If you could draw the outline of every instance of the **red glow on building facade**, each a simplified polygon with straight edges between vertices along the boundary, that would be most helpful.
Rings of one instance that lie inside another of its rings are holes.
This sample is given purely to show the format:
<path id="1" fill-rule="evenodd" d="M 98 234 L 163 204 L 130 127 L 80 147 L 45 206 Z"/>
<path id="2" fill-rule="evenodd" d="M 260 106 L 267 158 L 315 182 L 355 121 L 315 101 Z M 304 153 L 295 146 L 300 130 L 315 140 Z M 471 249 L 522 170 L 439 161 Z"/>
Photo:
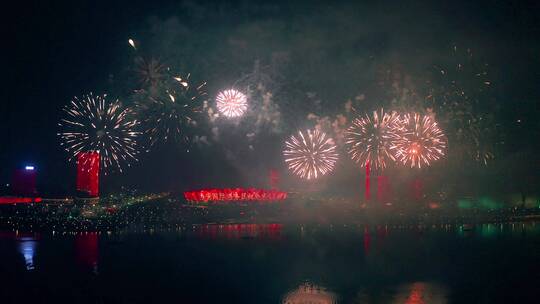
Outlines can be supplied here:
<path id="1" fill-rule="evenodd" d="M 100 156 L 98 152 L 80 152 L 77 157 L 77 181 L 76 183 L 77 191 L 84 193 L 91 197 L 95 197 L 99 196 L 99 176 L 100 160 Z"/>
<path id="2" fill-rule="evenodd" d="M 187 201 L 192 203 L 226 201 L 281 201 L 287 199 L 287 193 L 282 191 L 258 189 L 251 188 L 247 189 L 237 188 L 226 188 L 224 189 L 207 189 L 192 191 L 188 191 L 184 192 L 184 197 Z"/>
<path id="3" fill-rule="evenodd" d="M 370 188 L 370 164 L 368 160 L 366 163 L 365 170 L 366 174 L 365 181 L 365 191 L 364 196 L 365 194 L 365 200 L 368 201 L 371 199 Z"/>
<path id="4" fill-rule="evenodd" d="M 42 202 L 42 199 L 38 197 L 0 197 L 0 205 L 5 204 L 16 204 L 27 203 L 25 204 L 34 203 L 38 203 Z"/>

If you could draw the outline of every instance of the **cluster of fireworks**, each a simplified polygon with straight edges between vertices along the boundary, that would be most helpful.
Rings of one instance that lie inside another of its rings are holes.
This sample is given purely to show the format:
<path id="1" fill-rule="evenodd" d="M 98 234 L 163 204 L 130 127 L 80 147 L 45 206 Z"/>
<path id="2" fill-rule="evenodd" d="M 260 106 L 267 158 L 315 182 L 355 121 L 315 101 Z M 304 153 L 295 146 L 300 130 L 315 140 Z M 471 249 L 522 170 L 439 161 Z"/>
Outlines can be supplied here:
<path id="1" fill-rule="evenodd" d="M 159 142 L 187 142 L 195 134 L 191 131 L 202 123 L 203 113 L 212 111 L 206 98 L 205 83 L 192 85 L 189 75 L 183 77 L 155 59 L 144 60 L 140 55 L 135 58 L 135 73 L 139 79 L 139 87 L 135 90 L 132 106 L 124 107 L 118 100 L 108 101 L 105 94 L 101 96 L 87 95 L 80 99 L 76 97 L 64 110 L 66 116 L 59 124 L 62 129 L 59 135 L 72 160 L 81 153 L 90 151 L 99 152 L 103 169 L 114 168 L 122 171 L 123 167 L 137 160 L 137 156 L 144 147 L 146 150 L 145 137 L 151 146 Z M 386 112 L 381 109 L 355 118 L 338 139 L 338 143 L 344 142 L 350 158 L 363 167 L 370 167 L 376 170 L 383 170 L 391 163 L 398 163 L 413 168 L 422 168 L 430 165 L 444 156 L 447 146 L 447 138 L 432 116 L 415 113 L 400 114 L 396 112 Z M 286 140 L 283 155 L 290 171 L 302 179 L 312 180 L 328 174 L 334 170 L 339 157 L 336 141 L 318 128 L 299 131 Z M 215 116 L 222 116 L 228 119 L 237 119 L 245 115 L 248 109 L 248 97 L 241 91 L 230 88 L 216 94 L 215 105 L 218 111 Z M 139 50 L 131 38 L 128 42 L 135 50 Z"/>
<path id="2" fill-rule="evenodd" d="M 137 77 L 139 87 L 134 90 L 132 106 L 123 106 L 119 100 L 107 100 L 106 95 L 96 96 L 89 94 L 80 98 L 76 97 L 64 109 L 65 117 L 59 122 L 61 144 L 70 155 L 70 160 L 76 159 L 79 154 L 85 152 L 99 152 L 101 165 L 106 174 L 110 169 L 122 172 L 124 166 L 129 166 L 131 161 L 136 161 L 139 152 L 160 142 L 189 142 L 204 112 L 208 107 L 207 94 L 205 90 L 206 83 L 192 85 L 189 74 L 184 77 L 172 72 L 172 69 L 154 58 L 146 59 L 138 54 L 135 58 L 134 73 Z M 235 89 L 227 89 L 216 95 L 216 107 L 225 118 L 238 118 L 247 111 L 247 96 Z M 133 39 L 127 41 L 136 52 L 140 49 Z"/>
<path id="3" fill-rule="evenodd" d="M 444 156 L 447 145 L 446 136 L 432 117 L 415 113 L 401 115 L 395 112 L 386 113 L 382 109 L 373 112 L 371 116 L 366 114 L 355 119 L 345 132 L 347 150 L 352 160 L 364 167 L 371 165 L 375 170 L 382 170 L 387 167 L 390 160 L 412 168 L 420 168 L 431 165 L 435 161 Z M 324 132 L 307 130 L 306 132 L 299 131 L 298 136 L 293 136 L 285 143 L 286 147 L 283 153 L 285 161 L 292 172 L 304 179 L 315 179 L 332 171 L 338 158 L 337 147 L 332 138 L 328 137 Z"/>
<path id="4" fill-rule="evenodd" d="M 67 116 L 58 124 L 64 129 L 59 134 L 66 149 L 74 159 L 80 152 L 95 151 L 100 153 L 103 168 L 115 167 L 122 171 L 123 165 L 137 159 L 139 151 L 138 140 L 142 132 L 136 130 L 140 122 L 132 117 L 137 113 L 146 113 L 145 122 L 154 125 L 149 130 L 151 142 L 161 139 L 166 142 L 171 136 L 175 138 L 185 133 L 180 126 L 196 124 L 189 114 L 197 111 L 190 104 L 194 97 L 186 97 L 185 91 L 168 91 L 168 97 L 163 100 L 153 99 L 153 107 L 137 104 L 134 112 L 131 108 L 122 108 L 119 101 L 108 102 L 105 95 L 95 97 L 91 94 L 81 99 L 75 98 L 64 110 Z M 364 167 L 370 165 L 377 170 L 384 170 L 390 161 L 417 168 L 425 167 L 444 156 L 447 145 L 446 137 L 432 117 L 416 113 L 400 115 L 395 112 L 388 113 L 381 109 L 368 115 L 357 117 L 347 129 L 345 133 L 347 149 L 352 160 Z M 316 179 L 333 171 L 338 158 L 337 146 L 334 140 L 322 131 L 317 129 L 298 132 L 286 141 L 283 153 L 286 163 L 293 174 L 308 180 Z M 247 107 L 245 95 L 232 89 L 220 93 L 216 101 L 221 112 L 228 117 L 239 117 Z M 177 77 L 180 89 L 189 87 L 188 83 L 181 78 Z"/>
<path id="5" fill-rule="evenodd" d="M 75 159 L 79 153 L 92 151 L 98 152 L 104 169 L 114 168 L 121 172 L 123 167 L 133 161 L 137 161 L 137 156 L 142 148 L 142 135 L 147 135 L 152 146 L 158 142 L 176 141 L 189 141 L 189 128 L 197 126 L 197 121 L 193 116 L 203 111 L 203 105 L 198 98 L 206 94 L 203 90 L 204 84 L 198 86 L 192 91 L 188 80 L 177 76 L 173 78 L 177 85 L 165 91 L 165 97 L 158 94 L 149 94 L 143 101 L 135 102 L 134 107 L 122 107 L 120 100 L 108 101 L 106 95 L 96 96 L 89 94 L 80 99 L 76 97 L 63 109 L 66 116 L 58 123 L 62 131 L 57 134 L 61 139 L 61 144 L 70 155 L 70 160 Z M 240 117 L 247 108 L 247 101 L 245 95 L 235 90 L 230 89 L 218 94 L 217 102 L 218 108 L 225 117 Z"/>

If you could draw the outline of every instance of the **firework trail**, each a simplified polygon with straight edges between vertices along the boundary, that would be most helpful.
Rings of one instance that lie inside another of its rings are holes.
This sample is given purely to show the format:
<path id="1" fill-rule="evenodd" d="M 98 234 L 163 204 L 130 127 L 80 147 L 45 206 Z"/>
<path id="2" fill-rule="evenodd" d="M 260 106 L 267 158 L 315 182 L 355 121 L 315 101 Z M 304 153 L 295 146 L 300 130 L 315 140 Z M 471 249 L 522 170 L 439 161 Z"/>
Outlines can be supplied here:
<path id="1" fill-rule="evenodd" d="M 437 160 L 444 156 L 447 145 L 447 142 L 444 134 L 434 119 L 427 115 L 414 114 L 404 114 L 402 123 L 405 129 L 403 134 L 396 140 L 395 145 L 391 148 L 394 153 L 395 158 L 404 164 L 412 167 L 420 168 L 423 166 L 429 166 L 432 162 Z"/>
<path id="2" fill-rule="evenodd" d="M 114 168 L 122 172 L 124 165 L 129 166 L 131 161 L 137 161 L 137 156 L 139 152 L 137 141 L 140 132 L 136 131 L 139 121 L 130 119 L 132 112 L 129 108 L 123 109 L 118 99 L 112 102 L 106 101 L 106 95 L 96 96 L 89 94 L 80 99 L 76 97 L 63 110 L 66 115 L 60 122 L 61 132 L 57 133 L 61 140 L 61 144 L 67 152 L 71 153 L 70 160 L 76 158 L 79 153 L 93 151 L 99 153 L 103 169 Z"/>
<path id="3" fill-rule="evenodd" d="M 129 40 L 128 38 L 128 42 L 133 49 L 137 50 L 137 48 L 134 40 L 130 38 Z"/>
<path id="4" fill-rule="evenodd" d="M 391 152 L 391 148 L 395 145 L 395 141 L 400 137 L 403 132 L 403 128 L 401 124 L 400 117 L 396 112 L 389 113 L 385 113 L 382 108 L 378 111 L 374 111 L 372 116 L 366 114 L 365 116 L 356 118 L 345 132 L 346 143 L 350 157 L 356 162 L 361 164 L 364 168 L 368 163 L 375 169 L 385 169 L 389 160 L 395 161 L 394 155 Z"/>
<path id="5" fill-rule="evenodd" d="M 247 100 L 246 96 L 242 93 L 234 89 L 229 89 L 221 92 L 217 95 L 216 100 L 216 106 L 220 113 L 229 118 L 233 118 L 242 116 L 246 112 L 247 108 Z"/>
<path id="6" fill-rule="evenodd" d="M 299 131 L 297 136 L 293 135 L 285 143 L 286 148 L 283 152 L 284 157 L 289 169 L 295 174 L 307 180 L 315 179 L 328 173 L 333 170 L 338 159 L 338 155 L 336 151 L 336 146 L 332 138 L 330 138 L 324 133 L 318 130 L 306 130 L 305 132 Z"/>

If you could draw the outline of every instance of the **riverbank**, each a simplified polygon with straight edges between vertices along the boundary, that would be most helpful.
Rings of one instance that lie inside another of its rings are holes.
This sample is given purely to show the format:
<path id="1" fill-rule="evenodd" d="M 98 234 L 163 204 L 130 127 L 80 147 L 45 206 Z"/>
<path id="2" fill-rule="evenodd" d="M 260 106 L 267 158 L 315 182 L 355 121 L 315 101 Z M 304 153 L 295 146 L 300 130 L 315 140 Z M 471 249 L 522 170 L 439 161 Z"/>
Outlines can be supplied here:
<path id="1" fill-rule="evenodd" d="M 534 221 L 540 221 L 540 209 L 511 208 L 483 209 L 428 208 L 421 206 L 415 208 L 387 205 L 360 205 L 350 201 L 293 201 L 277 203 L 247 204 L 215 204 L 193 205 L 167 199 L 156 199 L 148 201 L 141 201 L 134 204 L 50 205 L 42 204 L 2 206 L 0 210 L 0 229 L 9 230 L 38 231 L 110 231 L 128 229 L 173 229 L 187 227 L 191 225 L 200 225 L 216 223 L 227 224 L 273 224 L 310 225 L 315 224 L 334 225 L 430 225 L 500 223 Z"/>

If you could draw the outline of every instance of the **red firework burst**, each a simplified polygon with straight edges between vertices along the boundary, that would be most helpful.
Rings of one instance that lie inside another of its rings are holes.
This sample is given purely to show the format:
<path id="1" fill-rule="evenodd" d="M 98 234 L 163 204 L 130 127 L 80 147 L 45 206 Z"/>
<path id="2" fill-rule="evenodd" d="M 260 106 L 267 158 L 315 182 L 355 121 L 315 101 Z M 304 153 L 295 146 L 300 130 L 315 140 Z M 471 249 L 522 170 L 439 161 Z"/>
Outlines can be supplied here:
<path id="1" fill-rule="evenodd" d="M 431 117 L 427 115 L 422 115 L 415 113 L 402 116 L 403 134 L 399 137 L 391 148 L 394 153 L 394 157 L 405 165 L 418 168 L 431 165 L 433 161 L 438 160 L 445 155 L 445 151 L 447 147 L 447 141 L 443 132 L 439 127 L 436 121 Z"/>

